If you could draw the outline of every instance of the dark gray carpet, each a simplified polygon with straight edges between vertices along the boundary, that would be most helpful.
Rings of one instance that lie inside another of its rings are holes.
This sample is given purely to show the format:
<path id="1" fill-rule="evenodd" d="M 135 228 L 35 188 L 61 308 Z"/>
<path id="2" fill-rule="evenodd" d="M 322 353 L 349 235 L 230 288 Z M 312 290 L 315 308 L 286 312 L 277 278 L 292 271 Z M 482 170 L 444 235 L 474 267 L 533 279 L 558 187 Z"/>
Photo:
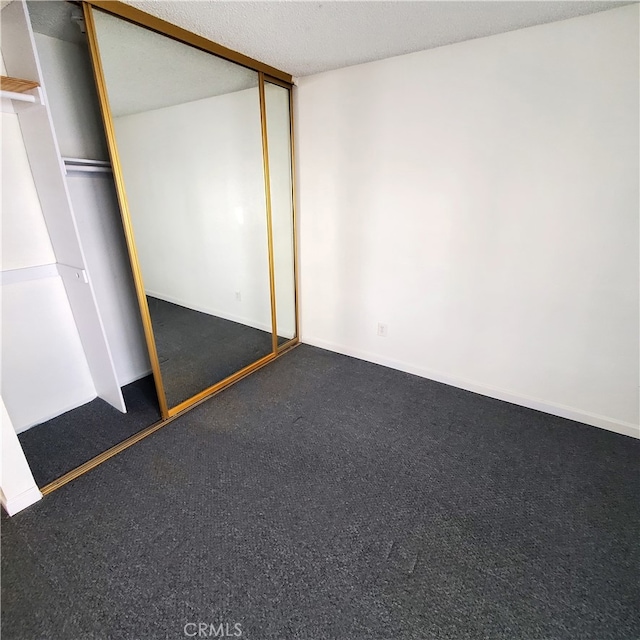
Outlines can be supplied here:
<path id="1" fill-rule="evenodd" d="M 127 414 L 122 413 L 98 397 L 93 401 L 21 433 L 19 439 L 38 486 L 42 487 L 136 433 L 161 419 L 152 375 L 122 387 L 123 394 L 127 408 Z"/>
<path id="2" fill-rule="evenodd" d="M 2 521 L 3 640 L 18 638 L 183 638 L 186 623 L 239 624 L 247 640 L 402 639 L 608 640 L 640 638 L 638 465 L 640 442 L 621 436 L 303 345 L 20 514 Z"/>
<path id="3" fill-rule="evenodd" d="M 168 406 L 173 407 L 203 390 L 221 381 L 270 353 L 272 349 L 272 333 L 267 332 L 152 297 L 147 298 Z M 280 344 L 287 339 L 279 339 Z"/>

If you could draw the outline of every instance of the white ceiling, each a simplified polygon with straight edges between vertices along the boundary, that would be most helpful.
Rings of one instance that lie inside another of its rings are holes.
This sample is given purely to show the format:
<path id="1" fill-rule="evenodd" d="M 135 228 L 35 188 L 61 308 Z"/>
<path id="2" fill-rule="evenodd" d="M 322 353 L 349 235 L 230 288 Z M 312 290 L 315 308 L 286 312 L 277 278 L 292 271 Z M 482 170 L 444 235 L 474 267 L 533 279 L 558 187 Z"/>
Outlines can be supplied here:
<path id="1" fill-rule="evenodd" d="M 361 63 L 390 57 L 609 9 L 632 3 L 626 2 L 581 0 L 561 1 L 401 1 L 289 1 L 155 0 L 124 0 L 126 3 L 298 77 Z"/>

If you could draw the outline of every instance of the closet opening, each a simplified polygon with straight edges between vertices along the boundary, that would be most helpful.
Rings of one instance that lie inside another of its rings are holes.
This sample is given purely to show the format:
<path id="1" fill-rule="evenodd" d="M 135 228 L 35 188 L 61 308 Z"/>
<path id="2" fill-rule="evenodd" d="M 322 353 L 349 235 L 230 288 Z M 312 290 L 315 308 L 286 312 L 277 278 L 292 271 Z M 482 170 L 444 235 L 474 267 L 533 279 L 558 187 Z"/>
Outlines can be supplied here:
<path id="1" fill-rule="evenodd" d="M 82 6 L 66 2 L 29 2 L 25 6 L 29 24 L 24 25 L 23 45 L 27 46 L 29 26 L 32 31 L 34 49 L 30 52 L 35 68 L 39 67 L 46 98 L 40 109 L 49 112 L 52 135 L 48 150 L 45 140 L 31 142 L 28 152 L 30 162 L 53 162 L 56 150 L 61 164 L 72 216 L 82 253 L 72 263 L 82 280 L 90 277 L 95 301 L 121 399 L 103 394 L 66 412 L 22 430 L 18 436 L 37 485 L 42 489 L 61 477 L 160 421 L 161 415 L 148 355 L 144 343 L 142 324 L 137 306 L 110 160 L 101 119 L 89 53 Z M 71 241 L 68 229 L 65 237 L 55 229 L 61 215 L 56 209 L 58 204 L 42 197 L 43 187 L 34 175 L 46 225 L 52 240 L 58 270 L 64 280 L 78 274 L 64 273 L 70 261 L 63 244 Z M 76 325 L 87 300 L 74 300 L 65 281 L 67 297 Z M 30 142 L 29 129 L 37 124 L 24 119 L 20 122 L 26 145 Z M 82 346 L 89 360 L 90 338 L 81 335 Z M 17 20 L 20 7 L 8 7 L 10 20 Z M 76 363 L 59 362 L 61 368 L 84 368 Z M 55 167 L 46 166 L 47 177 L 55 172 Z M 14 52 L 8 49 L 6 57 L 9 64 Z M 41 113 L 40 124 L 46 121 L 47 113 Z M 54 302 L 61 307 L 66 303 L 62 298 Z M 4 48 L 13 48 L 11 41 Z"/>

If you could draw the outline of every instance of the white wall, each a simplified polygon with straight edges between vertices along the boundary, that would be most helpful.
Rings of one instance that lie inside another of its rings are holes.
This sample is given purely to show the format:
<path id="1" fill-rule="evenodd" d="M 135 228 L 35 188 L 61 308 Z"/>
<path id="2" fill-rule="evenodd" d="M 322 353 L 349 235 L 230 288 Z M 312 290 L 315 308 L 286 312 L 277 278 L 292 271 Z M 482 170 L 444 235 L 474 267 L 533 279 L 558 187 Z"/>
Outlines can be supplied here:
<path id="1" fill-rule="evenodd" d="M 2 394 L 17 433 L 92 400 L 96 394 L 86 359 L 60 276 L 55 276 L 2 285 Z"/>
<path id="2" fill-rule="evenodd" d="M 109 160 L 100 114 L 100 109 L 95 90 L 88 48 L 80 44 L 65 41 L 38 33 L 33 33 L 43 74 L 46 84 L 48 101 L 54 123 L 56 136 L 62 157 L 68 157 L 101 160 Z"/>
<path id="3" fill-rule="evenodd" d="M 19 432 L 94 398 L 96 394 L 64 287 L 55 267 L 55 258 L 31 173 L 17 116 L 13 113 L 2 113 L 2 228 L 1 355 L 1 391 L 13 426 Z"/>
<path id="4" fill-rule="evenodd" d="M 44 220 L 26 154 L 17 115 L 11 113 L 1 113 L 2 131 L 2 192 L 1 197 L 2 219 L 2 250 L 0 258 L 3 271 L 54 263 L 55 257 Z"/>
<path id="5" fill-rule="evenodd" d="M 297 130 L 301 253 L 302 341 L 631 435 L 638 435 L 638 154 L 638 6 L 636 5 L 304 78 L 297 89 Z M 377 337 L 377 322 L 388 323 L 388 338 Z"/>
<path id="6" fill-rule="evenodd" d="M 258 90 L 255 88 L 166 108 L 115 118 L 115 125 L 118 148 L 146 292 L 153 296 L 268 331 L 271 327 L 267 235 Z"/>

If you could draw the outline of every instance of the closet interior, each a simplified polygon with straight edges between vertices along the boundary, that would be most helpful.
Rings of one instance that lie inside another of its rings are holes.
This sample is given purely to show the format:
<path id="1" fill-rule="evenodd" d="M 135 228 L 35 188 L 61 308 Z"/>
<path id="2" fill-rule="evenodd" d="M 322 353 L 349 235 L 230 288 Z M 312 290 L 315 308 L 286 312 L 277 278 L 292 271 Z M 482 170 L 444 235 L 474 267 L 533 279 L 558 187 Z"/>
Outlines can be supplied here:
<path id="1" fill-rule="evenodd" d="M 297 326 L 291 104 L 291 77 L 235 54 L 242 64 L 220 55 L 223 49 L 119 3 L 26 2 L 14 0 L 2 7 L 3 232 L 2 283 L 2 398 L 39 487 L 50 486 L 67 473 L 133 441 L 297 344 Z M 11 86 L 5 76 L 31 83 Z"/>

